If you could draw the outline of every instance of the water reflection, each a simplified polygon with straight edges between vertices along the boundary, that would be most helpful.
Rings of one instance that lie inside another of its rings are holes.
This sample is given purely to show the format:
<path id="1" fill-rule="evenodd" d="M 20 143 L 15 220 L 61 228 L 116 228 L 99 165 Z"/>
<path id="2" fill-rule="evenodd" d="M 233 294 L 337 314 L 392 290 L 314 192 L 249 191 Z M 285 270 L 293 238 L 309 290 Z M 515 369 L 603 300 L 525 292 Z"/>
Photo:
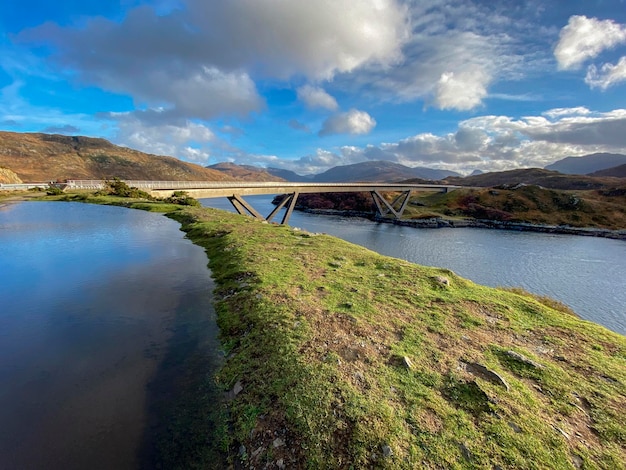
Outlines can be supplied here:
<path id="1" fill-rule="evenodd" d="M 187 341 L 191 338 L 204 348 L 218 348 L 210 295 L 212 282 L 203 250 L 184 239 L 178 224 L 160 215 L 118 208 L 79 204 L 38 202 L 7 205 L 0 212 L 0 299 L 2 306 L 0 313 L 0 450 L 3 468 L 125 469 L 141 467 L 141 459 L 154 457 L 140 446 L 154 443 L 149 435 L 151 396 L 145 392 L 147 385 L 157 379 L 164 357 L 177 347 L 171 340 L 178 338 Z M 182 321 L 186 327 L 185 335 L 173 335 Z"/>

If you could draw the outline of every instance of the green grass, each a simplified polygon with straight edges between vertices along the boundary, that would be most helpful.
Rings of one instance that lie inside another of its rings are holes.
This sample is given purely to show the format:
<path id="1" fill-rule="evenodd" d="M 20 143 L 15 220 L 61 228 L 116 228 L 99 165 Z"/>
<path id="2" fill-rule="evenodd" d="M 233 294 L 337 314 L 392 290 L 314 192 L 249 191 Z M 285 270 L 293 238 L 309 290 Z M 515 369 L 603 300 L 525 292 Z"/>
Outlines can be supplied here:
<path id="1" fill-rule="evenodd" d="M 231 448 L 231 460 L 243 460 L 246 467 L 263 468 L 282 460 L 286 468 L 335 468 L 572 469 L 575 463 L 585 468 L 625 469 L 626 456 L 626 338 L 595 324 L 581 320 L 555 303 L 523 292 L 477 286 L 447 270 L 424 267 L 384 256 L 329 236 L 311 234 L 212 209 L 161 206 L 154 203 L 85 198 L 89 201 L 160 211 L 179 221 L 190 239 L 205 248 L 216 284 L 215 298 L 222 343 L 228 358 L 215 380 L 225 392 L 239 382 L 244 390 L 228 403 L 229 432 L 219 439 Z M 471 371 L 467 364 L 479 364 L 499 376 L 507 385 Z M 412 368 L 405 366 L 404 357 L 412 362 Z"/>
<path id="2" fill-rule="evenodd" d="M 478 286 L 449 272 L 389 258 L 325 235 L 312 235 L 209 209 L 174 212 L 191 239 L 205 247 L 218 285 L 217 302 L 222 339 L 231 355 L 218 377 L 225 390 L 240 380 L 245 390 L 230 404 L 233 439 L 247 448 L 247 463 L 261 468 L 270 457 L 310 468 L 494 468 L 573 468 L 573 459 L 581 459 L 588 468 L 624 468 L 625 429 L 619 411 L 626 409 L 626 338 L 560 310 L 560 305 L 524 293 Z M 509 389 L 471 373 L 462 365 L 468 362 L 479 363 L 506 379 Z M 507 355 L 510 349 L 542 366 L 536 369 Z M 274 449 L 272 442 L 279 435 L 286 444 Z M 401 361 L 408 356 L 414 367 L 408 370 Z M 253 458 L 251 451 L 261 449 Z"/>

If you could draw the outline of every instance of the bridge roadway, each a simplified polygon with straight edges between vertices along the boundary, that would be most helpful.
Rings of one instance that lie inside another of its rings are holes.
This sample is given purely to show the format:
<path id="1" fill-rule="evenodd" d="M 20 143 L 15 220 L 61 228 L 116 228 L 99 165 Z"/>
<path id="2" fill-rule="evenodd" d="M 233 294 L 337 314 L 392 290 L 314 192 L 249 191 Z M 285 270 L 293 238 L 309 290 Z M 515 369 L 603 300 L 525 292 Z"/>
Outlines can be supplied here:
<path id="1" fill-rule="evenodd" d="M 397 219 L 401 217 L 408 203 L 411 192 L 416 191 L 424 191 L 447 192 L 460 186 L 428 184 L 380 183 L 322 183 L 288 182 L 212 182 L 202 181 L 198 182 L 182 181 L 142 181 L 124 180 L 129 186 L 148 191 L 152 196 L 162 198 L 169 197 L 176 191 L 183 191 L 195 198 L 212 198 L 227 197 L 239 214 L 249 214 L 258 219 L 270 221 L 283 207 L 287 207 L 281 223 L 286 225 L 295 206 L 299 194 L 313 193 L 346 192 L 369 192 L 373 199 L 379 215 L 384 216 L 390 214 Z M 253 208 L 243 197 L 253 195 L 266 195 L 269 194 L 283 195 L 281 201 L 266 218 Z M 79 180 L 67 180 L 67 189 L 99 189 L 105 186 L 105 181 Z M 387 201 L 380 192 L 388 192 L 399 193 L 391 202 Z"/>

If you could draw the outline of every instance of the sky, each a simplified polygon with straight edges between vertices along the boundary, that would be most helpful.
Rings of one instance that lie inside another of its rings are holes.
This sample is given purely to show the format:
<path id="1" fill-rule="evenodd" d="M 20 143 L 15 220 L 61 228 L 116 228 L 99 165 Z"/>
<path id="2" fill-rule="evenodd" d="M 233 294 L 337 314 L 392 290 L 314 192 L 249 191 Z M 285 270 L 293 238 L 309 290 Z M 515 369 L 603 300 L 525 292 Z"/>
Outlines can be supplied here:
<path id="1" fill-rule="evenodd" d="M 545 166 L 561 158 L 601 152 L 626 153 L 626 0 L 155 0 L 22 0 L 5 2 L 0 9 L 0 130 L 103 137 L 114 143 L 154 154 L 168 155 L 205 166 L 222 162 L 289 169 L 303 175 L 322 172 L 333 166 L 376 160 L 468 173 Z"/>

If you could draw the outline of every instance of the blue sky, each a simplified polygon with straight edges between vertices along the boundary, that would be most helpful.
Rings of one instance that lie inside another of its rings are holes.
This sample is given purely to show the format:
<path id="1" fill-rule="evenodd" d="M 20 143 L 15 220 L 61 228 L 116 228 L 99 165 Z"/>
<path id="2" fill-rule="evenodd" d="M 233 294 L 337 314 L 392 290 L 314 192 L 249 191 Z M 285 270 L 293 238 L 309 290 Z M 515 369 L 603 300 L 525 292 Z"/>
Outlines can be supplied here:
<path id="1" fill-rule="evenodd" d="M 69 1 L 25 0 L 5 4 L 0 12 L 0 131 L 44 132 L 104 137 L 120 145 L 207 165 L 223 161 L 291 169 L 301 174 L 321 172 L 333 166 L 369 160 L 386 160 L 408 165 L 454 170 L 464 173 L 544 166 L 566 156 L 603 152 L 626 153 L 626 0 L 462 0 L 450 1 L 436 0 L 164 0 L 145 2 L 138 0 L 73 0 Z"/>

